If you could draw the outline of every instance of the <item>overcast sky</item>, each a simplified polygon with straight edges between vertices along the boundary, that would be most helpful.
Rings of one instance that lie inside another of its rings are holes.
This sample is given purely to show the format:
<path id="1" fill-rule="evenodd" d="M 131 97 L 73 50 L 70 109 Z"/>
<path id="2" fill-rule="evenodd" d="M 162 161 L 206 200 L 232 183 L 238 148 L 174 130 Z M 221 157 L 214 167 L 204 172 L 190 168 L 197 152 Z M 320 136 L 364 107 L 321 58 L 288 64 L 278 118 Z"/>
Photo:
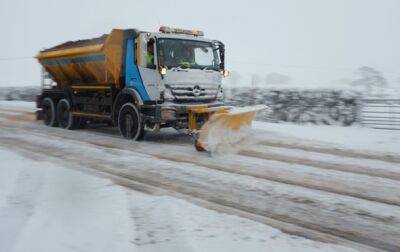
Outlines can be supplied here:
<path id="1" fill-rule="evenodd" d="M 48 0 L 0 0 L 0 30 L 2 35 L 0 42 L 0 86 L 25 85 L 39 85 L 40 67 L 32 57 L 40 50 L 70 40 L 94 37 L 109 32 L 113 28 L 136 28 L 153 32 L 161 25 L 185 28 L 202 29 L 207 37 L 222 40 L 226 45 L 227 55 L 226 59 L 228 69 L 248 75 L 254 73 L 264 76 L 272 71 L 290 75 L 298 83 L 331 83 L 337 80 L 354 78 L 353 73 L 356 68 L 367 65 L 382 71 L 392 84 L 400 85 L 400 0 L 283 0 L 237 1 L 222 0 L 180 1 L 132 0 L 128 1 L 106 0 L 66 0 L 62 1 Z"/>

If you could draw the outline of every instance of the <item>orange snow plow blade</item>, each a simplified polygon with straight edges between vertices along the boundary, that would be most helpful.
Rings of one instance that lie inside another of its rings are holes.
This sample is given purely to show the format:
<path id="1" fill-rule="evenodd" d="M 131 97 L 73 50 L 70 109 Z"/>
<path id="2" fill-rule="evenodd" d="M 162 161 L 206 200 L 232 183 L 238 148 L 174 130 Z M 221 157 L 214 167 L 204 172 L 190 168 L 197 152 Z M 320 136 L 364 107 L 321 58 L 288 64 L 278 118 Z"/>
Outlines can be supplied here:
<path id="1" fill-rule="evenodd" d="M 213 152 L 220 148 L 226 148 L 239 143 L 247 136 L 256 112 L 268 108 L 264 105 L 257 105 L 255 106 L 251 106 L 239 108 L 226 107 L 206 108 L 197 108 L 189 110 L 189 125 L 192 129 L 196 126 L 194 124 L 196 121 L 196 116 L 202 115 L 206 120 L 199 130 L 195 130 L 195 146 L 198 151 L 205 151 Z"/>

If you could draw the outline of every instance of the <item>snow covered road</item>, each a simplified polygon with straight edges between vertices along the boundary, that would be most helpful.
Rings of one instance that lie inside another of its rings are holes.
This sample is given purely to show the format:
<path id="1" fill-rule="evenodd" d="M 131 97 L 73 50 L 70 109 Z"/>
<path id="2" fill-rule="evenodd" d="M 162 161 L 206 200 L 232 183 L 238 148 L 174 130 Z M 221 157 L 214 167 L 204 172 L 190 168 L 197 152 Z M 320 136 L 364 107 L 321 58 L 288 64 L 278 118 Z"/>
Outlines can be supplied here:
<path id="1" fill-rule="evenodd" d="M 235 250 L 246 251 L 320 251 L 343 251 L 344 247 L 321 243 L 282 233 L 278 230 L 256 222 L 231 215 L 222 214 L 199 207 L 173 197 L 145 194 L 119 186 L 105 179 L 75 171 L 47 161 L 33 160 L 29 157 L 23 157 L 0 147 L 0 159 L 8 165 L 2 165 L 0 171 L 0 251 L 19 251 L 23 252 L 34 251 L 97 251 L 142 251 L 231 251 Z"/>
<path id="2" fill-rule="evenodd" d="M 95 128 L 73 131 L 44 127 L 41 122 L 34 121 L 32 107 L 3 102 L 0 105 L 0 146 L 34 158 L 52 163 L 62 162 L 66 166 L 76 169 L 99 172 L 113 177 L 115 182 L 129 186 L 130 180 L 138 189 L 143 185 L 143 189 L 185 199 L 216 210 L 240 215 L 272 226 L 288 233 L 299 235 L 316 240 L 335 243 L 361 250 L 381 249 L 395 251 L 400 250 L 400 154 L 397 149 L 392 148 L 388 151 L 378 144 L 379 149 L 375 150 L 370 145 L 365 149 L 326 143 L 289 137 L 285 137 L 283 133 L 273 134 L 258 128 L 256 135 L 260 142 L 237 154 L 210 157 L 202 153 L 197 153 L 192 146 L 189 138 L 173 131 L 167 131 L 159 135 L 149 135 L 145 142 L 136 143 L 121 139 L 115 129 L 107 128 Z M 385 145 L 400 147 L 394 134 L 386 139 L 395 141 Z"/>

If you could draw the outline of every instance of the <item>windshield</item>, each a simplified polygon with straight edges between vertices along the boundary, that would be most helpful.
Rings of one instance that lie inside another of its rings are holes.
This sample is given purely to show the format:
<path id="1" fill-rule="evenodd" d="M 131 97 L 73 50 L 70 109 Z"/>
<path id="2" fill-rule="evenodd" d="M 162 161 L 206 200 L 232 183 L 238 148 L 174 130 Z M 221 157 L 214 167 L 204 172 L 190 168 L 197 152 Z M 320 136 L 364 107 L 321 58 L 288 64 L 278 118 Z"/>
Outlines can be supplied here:
<path id="1" fill-rule="evenodd" d="M 179 67 L 182 68 L 207 69 L 219 71 L 220 67 L 220 62 L 218 49 L 212 46 L 210 42 L 197 41 L 193 40 L 171 39 L 163 39 L 158 39 L 158 56 L 160 63 L 160 65 L 169 68 Z"/>

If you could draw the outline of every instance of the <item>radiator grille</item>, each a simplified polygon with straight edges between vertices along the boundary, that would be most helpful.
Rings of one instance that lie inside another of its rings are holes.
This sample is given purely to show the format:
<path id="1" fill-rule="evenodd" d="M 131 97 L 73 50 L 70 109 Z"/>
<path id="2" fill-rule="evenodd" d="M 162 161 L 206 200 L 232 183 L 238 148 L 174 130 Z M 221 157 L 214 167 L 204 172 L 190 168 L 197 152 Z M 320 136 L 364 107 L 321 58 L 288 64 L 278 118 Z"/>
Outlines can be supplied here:
<path id="1" fill-rule="evenodd" d="M 213 100 L 216 98 L 217 92 L 218 90 L 216 85 L 183 85 L 179 84 L 181 85 L 169 85 L 170 88 L 176 100 L 181 101 L 194 101 Z"/>

